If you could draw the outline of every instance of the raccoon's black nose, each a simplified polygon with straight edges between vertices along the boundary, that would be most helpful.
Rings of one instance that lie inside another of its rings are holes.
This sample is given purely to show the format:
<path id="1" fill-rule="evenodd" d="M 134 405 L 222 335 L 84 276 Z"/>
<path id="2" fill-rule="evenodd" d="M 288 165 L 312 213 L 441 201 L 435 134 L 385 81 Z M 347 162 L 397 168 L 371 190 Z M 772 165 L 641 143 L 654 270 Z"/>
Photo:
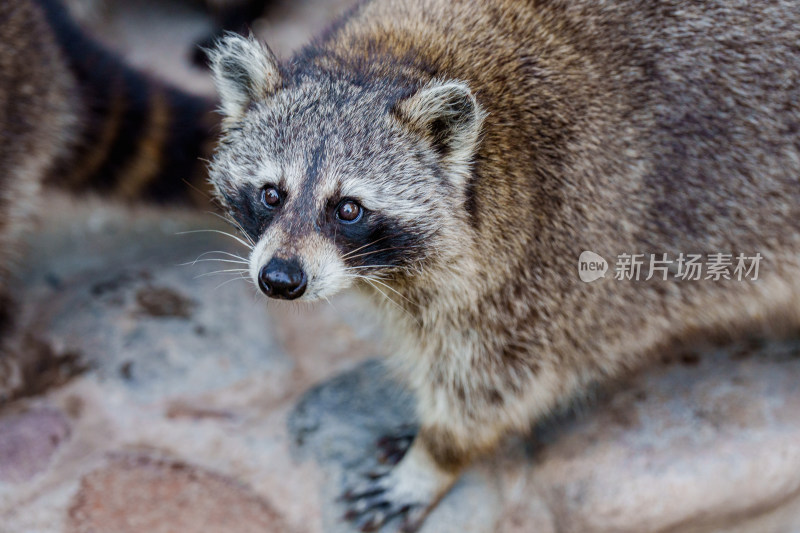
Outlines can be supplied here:
<path id="1" fill-rule="evenodd" d="M 279 299 L 285 299 L 290 300 L 298 298 L 305 292 L 307 281 L 307 277 L 297 261 L 278 258 L 272 258 L 268 264 L 261 269 L 258 280 L 260 289 L 268 296 Z"/>

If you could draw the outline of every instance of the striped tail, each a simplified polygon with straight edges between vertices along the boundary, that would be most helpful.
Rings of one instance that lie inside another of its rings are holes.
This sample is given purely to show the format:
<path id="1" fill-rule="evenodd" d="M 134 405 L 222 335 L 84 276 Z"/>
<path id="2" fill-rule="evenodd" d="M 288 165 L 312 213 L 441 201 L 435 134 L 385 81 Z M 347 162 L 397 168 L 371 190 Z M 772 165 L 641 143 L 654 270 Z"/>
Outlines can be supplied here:
<path id="1" fill-rule="evenodd" d="M 58 0 L 39 0 L 79 87 L 79 99 L 86 106 L 80 111 L 81 129 L 68 161 L 64 162 L 48 181 L 74 191 L 93 190 L 127 199 L 142 198 L 159 202 L 171 202 L 185 200 L 208 204 L 205 162 L 201 159 L 211 153 L 217 122 L 213 102 L 184 92 L 156 80 L 128 66 L 117 56 L 81 30 Z"/>

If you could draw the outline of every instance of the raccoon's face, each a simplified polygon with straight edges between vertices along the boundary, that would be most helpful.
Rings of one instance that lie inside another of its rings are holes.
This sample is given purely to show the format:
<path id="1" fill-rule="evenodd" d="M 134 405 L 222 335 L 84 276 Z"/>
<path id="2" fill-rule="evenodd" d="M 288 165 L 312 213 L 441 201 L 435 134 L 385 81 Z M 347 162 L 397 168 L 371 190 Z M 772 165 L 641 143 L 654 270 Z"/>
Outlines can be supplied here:
<path id="1" fill-rule="evenodd" d="M 312 300 L 325 298 L 357 282 L 369 283 L 377 290 L 392 290 L 399 281 L 417 276 L 457 252 L 459 238 L 469 231 L 463 195 L 483 115 L 469 89 L 461 82 L 433 82 L 410 93 L 387 85 L 359 85 L 325 76 L 306 77 L 292 83 L 284 83 L 273 54 L 254 40 L 230 36 L 211 55 L 224 115 L 224 134 L 211 168 L 211 179 L 221 200 L 254 245 L 250 258 L 250 275 L 265 294 L 273 298 Z"/>

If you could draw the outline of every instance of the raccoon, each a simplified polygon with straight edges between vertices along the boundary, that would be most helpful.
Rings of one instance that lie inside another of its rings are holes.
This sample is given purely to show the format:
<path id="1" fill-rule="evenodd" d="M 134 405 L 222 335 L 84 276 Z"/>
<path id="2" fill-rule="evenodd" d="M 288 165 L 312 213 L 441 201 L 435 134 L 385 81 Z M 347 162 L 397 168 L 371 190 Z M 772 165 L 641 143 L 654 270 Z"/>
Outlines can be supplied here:
<path id="1" fill-rule="evenodd" d="M 206 51 L 226 30 L 244 34 L 249 31 L 251 25 L 262 15 L 272 2 L 268 0 L 195 0 L 196 7 L 202 8 L 209 17 L 212 28 L 210 32 L 192 46 L 190 56 L 193 63 L 198 66 L 205 67 L 208 60 Z M 94 24 L 102 24 L 103 20 L 113 8 L 115 4 L 115 0 L 66 0 L 67 6 L 72 14 L 80 21 L 90 22 Z"/>
<path id="2" fill-rule="evenodd" d="M 38 209 L 37 200 L 42 187 L 57 186 L 73 191 L 94 190 L 126 199 L 147 198 L 156 201 L 200 200 L 208 176 L 198 156 L 210 152 L 216 121 L 213 102 L 186 94 L 134 71 L 80 30 L 68 16 L 62 5 L 53 0 L 6 0 L 0 3 L 0 143 L 0 273 L 0 341 L 9 336 L 15 312 L 10 290 L 13 268 L 19 266 L 20 236 L 29 226 L 30 216 Z M 8 398 L 19 385 L 20 371 L 9 357 L 0 357 L 0 400 Z"/>
<path id="3" fill-rule="evenodd" d="M 595 386 L 646 364 L 670 346 L 708 335 L 789 331 L 800 322 L 800 10 L 789 0 L 755 3 L 677 0 L 597 2 L 589 0 L 512 1 L 374 0 L 360 3 L 317 40 L 284 64 L 256 40 L 228 35 L 211 54 L 224 117 L 222 138 L 210 169 L 215 193 L 252 242 L 249 274 L 268 297 L 300 301 L 321 300 L 351 286 L 370 292 L 399 342 L 394 361 L 417 398 L 419 430 L 407 452 L 397 439 L 382 440 L 398 465 L 346 490 L 347 517 L 366 532 L 391 521 L 414 531 L 472 461 L 491 450 L 509 433 L 521 431 Z M 615 279 L 612 275 L 588 284 L 579 279 L 578 258 L 586 250 L 607 258 L 639 253 L 761 254 L 758 280 Z"/>

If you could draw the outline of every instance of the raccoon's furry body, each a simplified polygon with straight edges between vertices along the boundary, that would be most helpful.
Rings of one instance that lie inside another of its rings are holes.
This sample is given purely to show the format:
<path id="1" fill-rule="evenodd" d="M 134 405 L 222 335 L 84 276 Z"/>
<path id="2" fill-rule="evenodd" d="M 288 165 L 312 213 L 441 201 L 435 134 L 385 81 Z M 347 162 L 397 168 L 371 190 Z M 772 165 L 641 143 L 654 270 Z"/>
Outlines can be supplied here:
<path id="1" fill-rule="evenodd" d="M 378 0 L 361 3 L 318 41 L 281 66 L 267 49 L 251 40 L 228 38 L 212 57 L 225 117 L 225 132 L 211 172 L 219 196 L 256 244 L 251 256 L 251 275 L 270 296 L 316 300 L 353 284 L 372 289 L 402 343 L 397 359 L 418 399 L 420 431 L 408 454 L 391 473 L 350 491 L 351 517 L 368 530 L 401 513 L 413 529 L 471 460 L 511 431 L 520 430 L 593 384 L 641 366 L 669 344 L 707 331 L 733 333 L 763 327 L 797 327 L 800 315 L 800 12 L 793 1 L 780 0 L 758 3 L 677 0 L 598 2 L 587 0 L 514 1 Z M 603 280 L 583 284 L 576 263 L 585 249 L 613 260 L 620 254 L 762 254 L 758 281 Z"/>
<path id="2" fill-rule="evenodd" d="M 69 18 L 61 5 L 54 0 L 4 0 L 0 5 L 0 136 L 0 284 L 0 355 L 4 336 L 10 328 L 14 313 L 9 287 L 14 267 L 18 267 L 19 237 L 29 226 L 29 218 L 37 208 L 37 199 L 43 187 L 55 186 L 72 190 L 93 189 L 126 198 L 146 197 L 158 201 L 178 200 L 195 194 L 185 182 L 195 181 L 201 187 L 207 173 L 197 158 L 202 154 L 214 128 L 211 102 L 190 96 L 152 80 L 129 68 L 83 33 Z M 0 360 L 0 399 L 9 393 L 9 362 Z"/>

